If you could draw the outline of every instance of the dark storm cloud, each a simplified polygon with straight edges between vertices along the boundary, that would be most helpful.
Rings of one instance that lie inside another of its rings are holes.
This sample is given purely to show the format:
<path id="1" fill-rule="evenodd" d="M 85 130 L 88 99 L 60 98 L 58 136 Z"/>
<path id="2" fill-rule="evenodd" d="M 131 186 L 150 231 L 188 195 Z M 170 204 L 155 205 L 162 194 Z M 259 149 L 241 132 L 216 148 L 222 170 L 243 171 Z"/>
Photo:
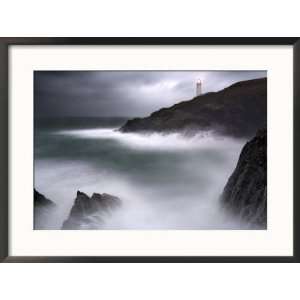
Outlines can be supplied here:
<path id="1" fill-rule="evenodd" d="M 193 98 L 195 95 L 195 83 L 197 79 L 201 79 L 203 83 L 203 92 L 216 91 L 225 87 L 238 81 L 262 77 L 266 77 L 266 72 L 262 71 L 171 71 L 49 71 L 35 71 L 34 76 L 34 91 L 35 113 L 35 117 L 62 116 L 144 116 L 162 107 L 172 106 L 175 103 Z"/>

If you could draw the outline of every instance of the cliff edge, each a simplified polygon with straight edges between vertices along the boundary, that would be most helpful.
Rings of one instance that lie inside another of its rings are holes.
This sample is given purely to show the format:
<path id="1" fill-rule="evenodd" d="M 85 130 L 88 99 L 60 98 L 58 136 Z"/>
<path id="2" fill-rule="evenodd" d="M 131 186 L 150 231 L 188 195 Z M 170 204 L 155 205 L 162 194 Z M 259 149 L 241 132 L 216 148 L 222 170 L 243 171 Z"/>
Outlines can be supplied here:
<path id="1" fill-rule="evenodd" d="M 143 118 L 137 118 L 129 120 L 120 128 L 121 132 L 176 132 L 193 133 L 200 130 L 205 131 L 214 131 L 221 134 L 237 137 L 248 137 L 253 136 L 258 129 L 266 127 L 267 109 L 267 78 L 256 79 L 238 82 L 218 92 L 213 92 L 201 95 L 188 101 L 181 102 L 169 108 L 164 108 L 152 113 L 149 117 Z"/>
<path id="2" fill-rule="evenodd" d="M 250 223 L 265 227 L 267 226 L 267 131 L 265 129 L 257 132 L 256 136 L 245 145 L 242 150 L 236 167 L 229 179 L 224 189 L 221 200 L 226 209 L 237 215 L 242 219 Z"/>

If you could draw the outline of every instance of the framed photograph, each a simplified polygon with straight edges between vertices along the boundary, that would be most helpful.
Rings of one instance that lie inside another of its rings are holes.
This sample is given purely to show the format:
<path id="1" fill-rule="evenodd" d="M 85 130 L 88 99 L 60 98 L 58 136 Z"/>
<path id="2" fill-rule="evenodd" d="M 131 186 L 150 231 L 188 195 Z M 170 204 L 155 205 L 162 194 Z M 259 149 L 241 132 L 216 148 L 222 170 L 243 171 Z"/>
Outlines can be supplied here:
<path id="1" fill-rule="evenodd" d="M 0 259 L 5 262 L 299 262 L 299 190 L 297 186 L 299 141 L 297 136 L 300 92 L 298 83 L 300 79 L 300 43 L 298 38 L 2 38 L 0 42 L 1 146 Z"/>

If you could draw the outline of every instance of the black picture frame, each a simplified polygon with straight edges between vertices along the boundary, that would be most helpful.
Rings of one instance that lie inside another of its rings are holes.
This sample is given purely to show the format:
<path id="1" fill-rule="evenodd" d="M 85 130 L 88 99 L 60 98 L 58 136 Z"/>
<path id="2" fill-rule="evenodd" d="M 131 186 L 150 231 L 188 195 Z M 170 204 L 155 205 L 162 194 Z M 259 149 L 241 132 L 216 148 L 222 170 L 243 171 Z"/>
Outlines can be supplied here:
<path id="1" fill-rule="evenodd" d="M 255 263 L 259 262 L 294 263 L 300 261 L 300 220 L 299 207 L 300 185 L 296 183 L 300 177 L 300 155 L 298 154 L 300 150 L 300 139 L 297 134 L 300 130 L 300 124 L 299 120 L 300 110 L 300 37 L 250 37 L 252 38 L 240 37 L 236 38 L 230 37 L 215 37 L 209 38 L 191 37 L 187 38 L 181 37 L 176 38 L 164 37 L 154 38 L 144 37 L 132 38 L 134 37 L 94 38 L 85 37 L 71 38 L 47 38 L 33 37 L 19 38 L 13 37 L 11 38 L 0 38 L 0 134 L 1 138 L 0 157 L 0 178 L 1 186 L 0 209 L 0 262 L 52 262 L 65 263 L 69 262 L 84 263 L 137 263 L 141 262 L 146 263 L 217 263 L 236 262 Z M 289 45 L 293 47 L 293 53 L 294 59 L 293 63 L 294 81 L 293 85 L 294 93 L 294 133 L 293 131 L 294 139 L 294 186 L 293 245 L 294 249 L 293 256 L 199 256 L 40 256 L 10 256 L 9 251 L 9 165 L 8 165 L 10 149 L 9 148 L 9 113 L 8 109 L 9 97 L 9 71 L 8 60 L 9 52 L 8 50 L 10 45 L 217 45 Z"/>

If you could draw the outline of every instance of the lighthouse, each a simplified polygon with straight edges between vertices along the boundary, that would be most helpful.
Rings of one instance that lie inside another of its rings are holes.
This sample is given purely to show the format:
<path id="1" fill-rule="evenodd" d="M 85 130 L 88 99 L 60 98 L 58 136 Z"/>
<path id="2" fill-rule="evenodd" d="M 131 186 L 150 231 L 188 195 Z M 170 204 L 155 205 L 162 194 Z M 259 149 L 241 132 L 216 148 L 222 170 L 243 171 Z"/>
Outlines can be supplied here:
<path id="1" fill-rule="evenodd" d="M 201 80 L 197 80 L 196 85 L 196 96 L 198 96 L 202 94 L 202 84 Z"/>

